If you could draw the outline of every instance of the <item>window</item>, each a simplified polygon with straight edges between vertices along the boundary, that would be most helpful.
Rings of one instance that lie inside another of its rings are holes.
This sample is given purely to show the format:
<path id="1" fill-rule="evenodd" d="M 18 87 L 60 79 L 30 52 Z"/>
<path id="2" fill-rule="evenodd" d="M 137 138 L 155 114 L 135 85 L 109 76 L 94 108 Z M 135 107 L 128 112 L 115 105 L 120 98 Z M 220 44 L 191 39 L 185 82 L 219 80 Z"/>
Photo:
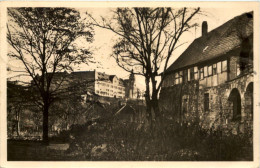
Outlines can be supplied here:
<path id="1" fill-rule="evenodd" d="M 183 71 L 180 71 L 179 74 L 179 82 L 182 83 L 183 79 Z"/>
<path id="2" fill-rule="evenodd" d="M 179 74 L 177 73 L 175 73 L 175 84 L 179 84 Z"/>
<path id="3" fill-rule="evenodd" d="M 194 68 L 192 67 L 190 71 L 190 74 L 191 80 L 194 80 Z"/>
<path id="4" fill-rule="evenodd" d="M 213 64 L 213 75 L 216 75 L 217 73 L 217 64 Z"/>
<path id="5" fill-rule="evenodd" d="M 204 75 L 203 68 L 200 68 L 200 78 L 201 80 L 204 79 Z"/>
<path id="6" fill-rule="evenodd" d="M 198 78 L 198 67 L 194 67 L 194 79 L 197 80 Z"/>
<path id="7" fill-rule="evenodd" d="M 208 67 L 208 76 L 212 76 L 212 65 L 211 65 L 209 66 Z"/>
<path id="8" fill-rule="evenodd" d="M 222 62 L 222 72 L 226 72 L 227 70 L 227 60 L 223 61 Z"/>
<path id="9" fill-rule="evenodd" d="M 221 72 L 221 62 L 218 62 L 217 65 L 217 73 L 220 74 Z"/>
<path id="10" fill-rule="evenodd" d="M 209 93 L 205 93 L 204 96 L 204 109 L 205 111 L 209 111 Z"/>
<path id="11" fill-rule="evenodd" d="M 191 69 L 188 69 L 188 81 L 190 81 L 190 77 Z"/>
<path id="12" fill-rule="evenodd" d="M 236 65 L 236 75 L 239 76 L 241 72 L 240 70 L 240 66 L 237 62 Z"/>
<path id="13" fill-rule="evenodd" d="M 241 99 L 240 94 L 238 90 L 239 89 L 234 88 L 231 92 L 228 99 L 229 102 L 231 107 L 232 107 L 233 119 L 231 120 L 236 121 L 240 121 L 241 119 Z"/>
<path id="14" fill-rule="evenodd" d="M 204 66 L 204 77 L 207 77 L 208 75 L 208 67 L 206 66 Z"/>
<path id="15" fill-rule="evenodd" d="M 183 78 L 185 84 L 188 80 L 188 70 L 184 70 L 183 73 Z"/>
<path id="16" fill-rule="evenodd" d="M 180 71 L 180 72 L 175 73 L 175 84 L 181 84 L 182 83 L 184 79 L 182 78 L 184 78 L 183 73 L 186 73 L 184 71 Z"/>

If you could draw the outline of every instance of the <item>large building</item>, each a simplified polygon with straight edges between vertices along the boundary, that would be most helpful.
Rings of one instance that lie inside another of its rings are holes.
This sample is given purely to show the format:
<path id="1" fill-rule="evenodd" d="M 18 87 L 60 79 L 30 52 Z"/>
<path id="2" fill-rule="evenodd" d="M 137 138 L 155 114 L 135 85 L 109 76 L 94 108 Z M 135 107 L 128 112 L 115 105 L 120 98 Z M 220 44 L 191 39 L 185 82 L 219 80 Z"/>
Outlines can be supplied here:
<path id="1" fill-rule="evenodd" d="M 135 77 L 133 73 L 130 74 L 128 79 L 123 79 L 119 78 L 115 75 L 109 75 L 102 72 L 98 72 L 95 70 L 91 71 L 76 71 L 71 73 L 65 72 L 67 71 L 62 72 L 58 72 L 54 74 L 52 80 L 50 88 L 53 91 L 64 93 L 64 91 L 76 92 L 80 94 L 85 95 L 89 94 L 93 95 L 93 94 L 104 97 L 122 98 L 131 99 L 138 99 L 142 98 L 142 93 L 139 88 L 137 88 Z M 30 82 L 34 85 L 34 80 Z M 47 74 L 50 75 L 52 74 Z"/>
<path id="2" fill-rule="evenodd" d="M 173 118 L 179 122 L 184 123 L 198 122 L 202 127 L 208 129 L 224 128 L 232 133 L 247 132 L 246 130 L 252 130 L 253 126 L 253 37 L 253 12 L 245 13 L 232 19 L 210 32 L 206 31 L 208 26 L 206 20 L 202 24 L 202 36 L 194 40 L 190 45 L 180 56 L 167 70 L 160 94 L 160 102 L 164 110 L 170 112 Z"/>
<path id="3" fill-rule="evenodd" d="M 88 86 L 88 91 L 89 91 L 96 94 L 100 96 L 108 97 L 123 98 L 137 99 L 138 98 L 138 90 L 136 86 L 134 74 L 132 73 L 130 74 L 129 79 L 124 80 L 120 78 L 119 78 L 115 75 L 109 75 L 104 73 L 98 72 L 94 70 L 95 71 L 84 71 L 72 72 L 73 79 L 78 81 L 80 82 L 87 81 L 89 88 Z"/>
<path id="4" fill-rule="evenodd" d="M 124 98 L 125 96 L 125 90 L 124 81 L 116 76 L 117 75 L 108 75 L 104 73 L 98 72 L 94 70 L 95 71 L 84 71 L 72 72 L 73 78 L 76 80 L 82 81 L 86 80 L 89 81 L 89 85 L 91 85 L 90 91 L 93 92 L 98 95 L 108 97 Z"/>

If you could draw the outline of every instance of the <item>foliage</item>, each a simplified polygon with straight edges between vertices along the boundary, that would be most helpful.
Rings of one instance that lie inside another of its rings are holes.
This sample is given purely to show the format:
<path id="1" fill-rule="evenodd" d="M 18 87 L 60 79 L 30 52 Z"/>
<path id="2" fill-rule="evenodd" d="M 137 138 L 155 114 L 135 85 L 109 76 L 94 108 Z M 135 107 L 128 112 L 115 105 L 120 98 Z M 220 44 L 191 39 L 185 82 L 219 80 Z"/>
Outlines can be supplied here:
<path id="1" fill-rule="evenodd" d="M 24 146 L 10 146 L 10 149 L 19 149 L 24 152 L 26 149 L 29 156 L 24 160 L 60 160 L 117 161 L 253 161 L 253 150 L 252 135 L 249 131 L 242 134 L 235 135 L 230 132 L 225 132 L 220 130 L 206 130 L 201 128 L 197 123 L 185 124 L 181 125 L 170 120 L 165 119 L 165 124 L 161 125 L 160 130 L 161 131 L 148 129 L 141 123 L 135 122 L 127 122 L 119 120 L 110 113 L 106 117 L 90 120 L 84 124 L 80 125 L 74 125 L 67 131 L 63 131 L 57 136 L 50 139 L 55 143 L 69 143 L 69 148 L 65 151 L 51 151 L 47 149 L 38 152 L 37 154 L 32 152 L 38 151 L 32 147 L 29 152 L 27 148 L 22 150 Z M 27 144 L 33 145 L 32 141 Z M 47 152 L 49 156 L 45 156 Z"/>
<path id="2" fill-rule="evenodd" d="M 155 114 L 155 120 L 161 117 L 160 116 L 158 105 L 158 94 L 165 76 L 165 72 L 168 67 L 168 63 L 173 54 L 174 51 L 180 46 L 179 41 L 182 35 L 196 25 L 193 21 L 194 16 L 198 14 L 201 8 L 190 9 L 186 8 L 175 9 L 173 8 L 117 8 L 114 12 L 112 19 L 107 18 L 103 18 L 101 23 L 96 19 L 89 15 L 93 20 L 94 24 L 99 27 L 110 30 L 120 37 L 113 48 L 113 56 L 120 67 L 129 72 L 134 70 L 134 74 L 145 76 L 146 87 L 146 91 L 145 95 L 147 108 L 147 112 L 150 117 L 150 121 L 153 122 L 151 108 Z M 158 76 L 161 76 L 161 81 L 156 80 Z"/>
<path id="3" fill-rule="evenodd" d="M 32 94 L 30 88 L 27 86 L 20 85 L 16 82 L 7 81 L 7 113 L 8 131 L 8 135 L 11 136 L 15 135 L 13 130 L 16 130 L 16 136 L 19 136 L 21 132 L 20 131 L 20 126 L 26 124 L 25 119 L 28 114 L 28 110 L 33 108 L 35 107 L 31 96 Z M 36 117 L 38 113 L 35 112 Z M 28 116 L 29 118 L 32 116 Z"/>
<path id="4" fill-rule="evenodd" d="M 7 39 L 9 46 L 8 53 L 10 57 L 14 57 L 22 63 L 27 73 L 29 74 L 33 81 L 32 83 L 37 91 L 35 97 L 35 102 L 42 111 L 43 113 L 43 138 L 44 142 L 48 143 L 48 120 L 49 108 L 57 95 L 60 87 L 64 80 L 61 80 L 53 87 L 55 75 L 57 72 L 68 71 L 72 71 L 72 65 L 76 65 L 82 63 L 88 63 L 92 57 L 89 49 L 83 48 L 79 49 L 76 40 L 79 38 L 84 38 L 86 42 L 91 42 L 93 38 L 93 31 L 89 24 L 84 24 L 80 17 L 80 13 L 74 9 L 68 8 L 8 8 Z"/>
<path id="5" fill-rule="evenodd" d="M 73 139 L 71 143 L 70 153 L 73 153 L 74 157 L 78 157 L 84 160 L 95 160 L 140 161 L 151 160 L 162 161 L 224 161 L 247 160 L 252 160 L 253 156 L 252 143 L 249 141 L 252 139 L 252 135 L 248 134 L 241 134 L 237 135 L 229 134 L 223 134 L 220 130 L 214 131 L 203 130 L 198 124 L 193 124 L 189 125 L 185 124 L 181 126 L 179 123 L 168 124 L 163 127 L 160 132 L 155 132 L 140 126 L 138 123 L 123 123 L 115 119 L 111 118 L 107 122 L 99 123 L 96 125 L 78 128 L 76 132 L 80 132 L 80 134 L 73 134 Z"/>

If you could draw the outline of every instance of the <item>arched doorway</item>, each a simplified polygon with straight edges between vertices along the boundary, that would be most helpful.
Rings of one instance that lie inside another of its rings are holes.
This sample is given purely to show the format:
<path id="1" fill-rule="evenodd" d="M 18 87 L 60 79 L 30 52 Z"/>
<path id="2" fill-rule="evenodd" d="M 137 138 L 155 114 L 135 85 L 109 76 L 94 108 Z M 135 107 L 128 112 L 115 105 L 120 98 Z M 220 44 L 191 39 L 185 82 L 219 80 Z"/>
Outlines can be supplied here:
<path id="1" fill-rule="evenodd" d="M 253 118 L 253 82 L 252 82 L 250 83 L 249 83 L 246 89 L 245 96 L 245 111 L 246 115 L 250 118 Z"/>
<path id="2" fill-rule="evenodd" d="M 231 107 L 233 117 L 232 118 L 233 121 L 240 121 L 241 119 L 241 99 L 240 94 L 238 90 L 239 89 L 233 88 L 231 92 L 228 99 L 230 103 L 230 105 L 232 108 Z"/>

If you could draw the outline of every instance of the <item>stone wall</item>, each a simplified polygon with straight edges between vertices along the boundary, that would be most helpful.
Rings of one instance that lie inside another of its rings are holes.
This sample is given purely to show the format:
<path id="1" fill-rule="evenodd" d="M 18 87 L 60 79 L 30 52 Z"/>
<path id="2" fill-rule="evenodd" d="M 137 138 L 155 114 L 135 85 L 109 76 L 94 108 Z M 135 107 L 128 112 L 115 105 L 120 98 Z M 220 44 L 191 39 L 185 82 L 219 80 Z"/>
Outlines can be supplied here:
<path id="1" fill-rule="evenodd" d="M 168 114 L 168 118 L 179 121 L 194 120 L 195 122 L 196 117 L 198 117 L 197 111 L 198 105 L 198 90 L 199 82 L 194 80 L 187 83 L 162 88 L 161 92 L 160 93 L 160 97 L 159 101 L 161 110 Z"/>
<path id="2" fill-rule="evenodd" d="M 169 113 L 172 118 L 178 121 L 190 123 L 191 122 L 198 121 L 202 128 L 209 129 L 215 129 L 220 128 L 225 130 L 230 131 L 234 134 L 236 134 L 240 132 L 243 133 L 253 128 L 252 111 L 250 107 L 253 101 L 252 86 L 249 89 L 249 85 L 252 85 L 253 79 L 253 74 L 246 74 L 248 75 L 241 76 L 217 86 L 212 87 L 208 87 L 204 85 L 199 85 L 199 81 L 195 81 L 169 87 L 165 88 L 162 88 L 160 95 L 160 107 L 162 111 Z M 237 89 L 239 93 L 241 100 L 241 120 L 233 120 L 233 107 L 229 97 L 233 89 Z M 207 112 L 204 108 L 204 96 L 207 92 L 209 96 L 209 109 Z"/>

